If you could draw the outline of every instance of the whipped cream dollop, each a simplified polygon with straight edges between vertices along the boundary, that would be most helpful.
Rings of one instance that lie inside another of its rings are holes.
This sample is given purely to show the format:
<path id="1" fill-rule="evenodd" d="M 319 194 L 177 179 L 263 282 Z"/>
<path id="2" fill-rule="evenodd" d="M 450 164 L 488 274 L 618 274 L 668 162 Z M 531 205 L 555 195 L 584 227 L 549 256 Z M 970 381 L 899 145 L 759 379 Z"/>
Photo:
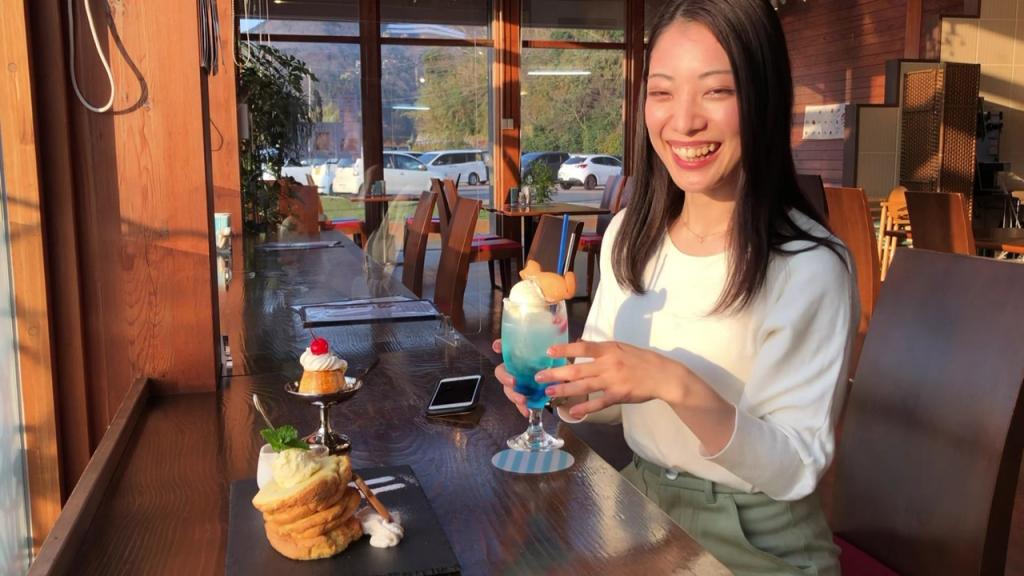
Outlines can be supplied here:
<path id="1" fill-rule="evenodd" d="M 339 358 L 331 352 L 319 355 L 315 354 L 307 347 L 300 359 L 300 363 L 304 370 L 314 372 L 341 370 L 347 369 L 347 362 Z"/>
<path id="2" fill-rule="evenodd" d="M 543 293 L 538 283 L 531 279 L 527 279 L 517 282 L 511 289 L 508 297 L 509 301 L 522 306 L 541 306 L 546 305 Z"/>
<path id="3" fill-rule="evenodd" d="M 324 457 L 326 451 L 316 450 L 304 450 L 296 448 L 290 448 L 277 454 L 271 465 L 274 482 L 284 488 L 290 488 L 303 482 L 321 470 L 327 465 L 327 461 Z"/>
<path id="4" fill-rule="evenodd" d="M 362 525 L 364 533 L 370 535 L 370 545 L 379 548 L 386 548 L 396 546 L 404 536 L 404 530 L 400 523 L 400 516 L 395 512 L 390 512 L 393 522 L 387 522 L 376 512 L 370 506 L 359 511 L 357 515 Z"/>

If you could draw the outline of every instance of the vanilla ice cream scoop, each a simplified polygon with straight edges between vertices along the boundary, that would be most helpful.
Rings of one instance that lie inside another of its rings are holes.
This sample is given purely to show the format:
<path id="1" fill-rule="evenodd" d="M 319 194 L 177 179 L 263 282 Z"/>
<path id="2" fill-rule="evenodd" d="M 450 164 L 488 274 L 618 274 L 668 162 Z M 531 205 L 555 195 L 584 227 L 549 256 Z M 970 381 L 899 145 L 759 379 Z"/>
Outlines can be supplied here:
<path id="1" fill-rule="evenodd" d="M 518 305 L 529 306 L 541 306 L 547 304 L 540 286 L 534 280 L 530 279 L 526 279 L 520 281 L 513 286 L 509 293 L 508 297 L 509 301 Z"/>

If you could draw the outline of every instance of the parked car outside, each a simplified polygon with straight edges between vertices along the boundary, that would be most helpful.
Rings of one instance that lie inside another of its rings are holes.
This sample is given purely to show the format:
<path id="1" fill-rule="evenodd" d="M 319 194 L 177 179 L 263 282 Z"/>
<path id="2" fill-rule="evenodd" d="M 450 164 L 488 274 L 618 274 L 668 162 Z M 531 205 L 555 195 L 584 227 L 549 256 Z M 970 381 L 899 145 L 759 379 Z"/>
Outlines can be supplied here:
<path id="1" fill-rule="evenodd" d="M 384 167 L 383 174 L 388 194 L 416 194 L 429 189 L 431 184 L 430 180 L 431 176 L 426 166 L 416 158 L 406 153 L 387 151 L 383 153 Z M 363 183 L 364 174 L 362 157 L 351 166 L 347 167 L 340 167 L 336 169 L 331 186 L 332 192 L 342 194 L 355 194 L 359 192 Z"/>
<path id="2" fill-rule="evenodd" d="M 546 164 L 552 175 L 557 175 L 562 164 L 570 158 L 570 154 L 566 152 L 544 151 L 546 152 L 529 152 L 522 155 L 521 160 L 521 178 L 523 183 L 529 184 L 528 175 L 534 163 L 539 162 Z"/>
<path id="3" fill-rule="evenodd" d="M 575 185 L 582 185 L 588 190 L 593 190 L 599 183 L 603 184 L 609 176 L 622 175 L 622 164 L 620 160 L 611 155 L 574 155 L 561 165 L 558 171 L 558 179 L 563 189 L 568 189 Z"/>
<path id="4" fill-rule="evenodd" d="M 312 180 L 321 193 L 325 192 L 339 163 L 339 158 L 316 157 L 312 158 L 289 159 L 282 168 L 281 177 L 291 177 L 301 184 L 306 185 Z M 274 177 L 267 171 L 264 175 L 264 179 L 271 179 Z"/>
<path id="5" fill-rule="evenodd" d="M 478 185 L 488 181 L 488 170 L 484 158 L 484 153 L 480 150 L 444 150 L 424 153 L 418 157 L 426 166 L 432 177 L 442 179 L 452 179 L 468 185 Z"/>

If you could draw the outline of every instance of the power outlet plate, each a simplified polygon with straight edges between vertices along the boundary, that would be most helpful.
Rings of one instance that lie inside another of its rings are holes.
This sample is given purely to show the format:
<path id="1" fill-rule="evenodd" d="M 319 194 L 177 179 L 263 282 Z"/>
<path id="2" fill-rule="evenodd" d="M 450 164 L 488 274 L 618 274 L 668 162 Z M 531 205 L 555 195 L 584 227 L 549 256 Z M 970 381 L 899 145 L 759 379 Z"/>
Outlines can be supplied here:
<path id="1" fill-rule="evenodd" d="M 845 130 L 845 103 L 807 106 L 804 111 L 803 140 L 820 140 L 843 139 Z"/>

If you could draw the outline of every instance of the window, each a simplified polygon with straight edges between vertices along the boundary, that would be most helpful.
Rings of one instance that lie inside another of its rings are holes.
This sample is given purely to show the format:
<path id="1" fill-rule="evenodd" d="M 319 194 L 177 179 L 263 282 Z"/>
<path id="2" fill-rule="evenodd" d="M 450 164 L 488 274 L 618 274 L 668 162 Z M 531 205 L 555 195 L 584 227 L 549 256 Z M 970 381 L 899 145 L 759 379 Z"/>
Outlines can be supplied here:
<path id="1" fill-rule="evenodd" d="M 397 169 L 404 170 L 424 170 L 425 168 L 423 164 L 417 160 L 411 157 L 400 154 L 398 155 L 394 155 L 394 159 Z"/>
<path id="2" fill-rule="evenodd" d="M 462 40 L 484 39 L 489 38 L 491 15 L 490 2 L 485 1 L 419 0 L 381 0 L 381 38 L 453 39 Z"/>
<path id="3" fill-rule="evenodd" d="M 625 26 L 625 0 L 523 0 L 523 10 L 522 23 L 524 40 L 556 40 L 590 42 L 623 42 Z"/>
<path id="4" fill-rule="evenodd" d="M 574 152 L 580 154 L 621 154 L 624 140 L 625 92 L 624 62 L 625 0 L 523 0 L 523 48 L 521 60 L 521 149 L 523 153 L 547 151 L 566 156 Z M 597 202 L 600 196 L 567 189 L 556 193 L 556 198 L 574 202 Z M 552 158 L 541 164 L 556 173 L 561 164 Z M 586 43 L 581 47 L 566 44 L 571 42 Z"/>
<path id="5" fill-rule="evenodd" d="M 460 181 L 460 192 L 464 186 L 485 186 L 488 179 L 486 167 L 473 170 L 462 166 L 467 163 L 467 154 L 450 150 L 490 147 L 492 141 L 491 116 L 491 68 L 492 48 L 484 46 L 437 46 L 416 44 L 383 45 L 381 49 L 382 59 L 382 130 L 384 145 L 426 151 L 422 159 L 427 164 L 430 177 Z M 471 191 L 473 195 L 483 196 L 489 191 L 487 187 Z"/>
<path id="6" fill-rule="evenodd" d="M 333 0 L 329 2 L 265 2 L 261 0 L 237 0 L 236 15 L 239 19 L 239 32 L 242 40 L 265 41 L 268 34 L 343 36 L 359 36 L 358 8 L 359 0 Z"/>

